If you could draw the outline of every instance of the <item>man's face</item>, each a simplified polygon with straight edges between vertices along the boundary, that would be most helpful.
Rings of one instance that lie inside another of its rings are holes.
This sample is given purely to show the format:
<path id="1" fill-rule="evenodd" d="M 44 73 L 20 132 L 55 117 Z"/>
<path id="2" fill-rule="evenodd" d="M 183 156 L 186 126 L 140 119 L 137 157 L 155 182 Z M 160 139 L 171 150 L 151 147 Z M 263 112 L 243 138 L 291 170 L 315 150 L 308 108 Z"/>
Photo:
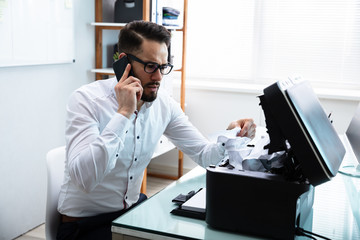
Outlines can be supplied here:
<path id="1" fill-rule="evenodd" d="M 162 79 L 162 75 L 158 69 L 153 73 L 146 73 L 144 70 L 144 65 L 141 63 L 135 61 L 131 61 L 132 69 L 134 73 L 135 77 L 139 78 L 141 82 L 143 89 L 143 93 L 141 99 L 146 102 L 151 102 L 156 99 L 158 90 L 160 86 L 160 83 Z M 153 41 L 149 40 L 145 40 L 142 44 L 142 51 L 133 54 L 144 62 L 152 62 L 157 63 L 161 65 L 167 63 L 168 51 L 165 43 L 160 43 Z"/>

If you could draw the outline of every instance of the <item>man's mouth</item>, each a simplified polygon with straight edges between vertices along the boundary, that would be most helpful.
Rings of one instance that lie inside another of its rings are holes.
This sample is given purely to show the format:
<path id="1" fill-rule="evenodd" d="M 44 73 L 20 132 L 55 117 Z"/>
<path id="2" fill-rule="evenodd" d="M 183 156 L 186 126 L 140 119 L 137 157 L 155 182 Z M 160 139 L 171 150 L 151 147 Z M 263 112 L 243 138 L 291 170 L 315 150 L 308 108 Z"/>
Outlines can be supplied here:
<path id="1" fill-rule="evenodd" d="M 148 88 L 156 89 L 161 85 L 158 83 L 153 83 L 151 84 L 146 84 L 145 87 Z"/>
<path id="2" fill-rule="evenodd" d="M 158 91 L 160 84 L 159 82 L 151 82 L 144 85 L 143 86 L 144 91 L 142 95 L 141 100 L 145 101 L 146 102 L 151 102 L 155 100 L 157 96 Z"/>

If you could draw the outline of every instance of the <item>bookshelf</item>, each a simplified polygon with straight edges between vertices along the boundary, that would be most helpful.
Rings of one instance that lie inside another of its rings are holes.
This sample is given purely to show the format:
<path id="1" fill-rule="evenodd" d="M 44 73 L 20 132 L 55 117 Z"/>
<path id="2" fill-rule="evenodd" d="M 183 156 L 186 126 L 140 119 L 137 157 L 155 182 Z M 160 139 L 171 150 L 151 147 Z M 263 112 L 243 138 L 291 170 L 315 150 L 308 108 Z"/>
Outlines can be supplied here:
<path id="1" fill-rule="evenodd" d="M 103 22 L 103 0 L 95 0 L 95 21 L 90 24 L 95 27 L 95 68 L 90 70 L 96 74 L 96 80 L 100 80 L 109 76 L 115 75 L 112 68 L 103 67 L 103 30 L 120 30 L 124 27 L 126 23 Z M 187 28 L 187 14 L 188 0 L 183 0 L 183 18 L 182 27 L 167 27 L 169 30 L 182 32 L 182 51 L 181 68 L 175 69 L 181 73 L 180 98 L 180 105 L 183 111 L 185 111 L 185 89 L 186 67 L 186 50 Z M 179 150 L 178 157 L 178 172 L 177 176 L 162 174 L 148 173 L 145 170 L 143 185 L 141 191 L 146 193 L 146 176 L 148 175 L 156 177 L 176 180 L 183 175 L 183 153 Z M 160 151 L 155 152 L 153 157 L 156 157 L 175 148 L 164 136 L 160 139 L 158 148 Z M 143 0 L 143 17 L 142 19 L 146 21 L 150 21 L 150 9 L 151 0 Z"/>

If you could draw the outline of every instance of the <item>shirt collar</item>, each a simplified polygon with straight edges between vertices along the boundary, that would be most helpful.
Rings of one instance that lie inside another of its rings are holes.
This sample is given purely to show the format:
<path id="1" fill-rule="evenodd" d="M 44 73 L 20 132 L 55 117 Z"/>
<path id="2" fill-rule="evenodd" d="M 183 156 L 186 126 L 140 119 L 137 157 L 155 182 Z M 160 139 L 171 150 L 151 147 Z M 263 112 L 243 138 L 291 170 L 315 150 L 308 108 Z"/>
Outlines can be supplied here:
<path id="1" fill-rule="evenodd" d="M 152 106 L 153 104 L 153 102 L 145 102 L 144 104 L 146 108 L 148 108 Z"/>

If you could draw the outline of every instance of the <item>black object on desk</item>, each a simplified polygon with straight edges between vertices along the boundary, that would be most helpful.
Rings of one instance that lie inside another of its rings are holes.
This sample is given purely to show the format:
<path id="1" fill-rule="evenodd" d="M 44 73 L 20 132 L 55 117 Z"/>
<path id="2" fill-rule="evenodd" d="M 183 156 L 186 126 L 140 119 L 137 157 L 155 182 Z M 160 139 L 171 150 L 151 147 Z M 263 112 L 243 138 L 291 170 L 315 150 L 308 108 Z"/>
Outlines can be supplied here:
<path id="1" fill-rule="evenodd" d="M 195 195 L 195 191 L 191 191 L 187 194 L 180 194 L 173 199 L 172 202 L 179 204 L 183 204 L 184 203 L 188 200 L 193 196 Z"/>
<path id="2" fill-rule="evenodd" d="M 177 207 L 170 212 L 175 215 L 193 218 L 203 220 L 205 220 L 205 216 L 206 214 L 204 205 L 206 200 L 205 199 L 205 189 L 201 188 L 196 192 L 191 190 L 188 194 L 180 194 L 171 201 L 179 205 Z M 199 206 L 194 206 L 194 208 L 184 207 L 189 201 L 194 200 L 192 199 L 197 198 L 197 202 L 200 198 L 201 203 L 199 204 L 201 205 L 199 209 L 196 208 Z"/>
<path id="3" fill-rule="evenodd" d="M 205 220 L 206 214 L 205 212 L 200 212 L 185 210 L 180 207 L 182 206 L 178 206 L 178 207 L 172 210 L 171 213 L 175 215 L 186 217 L 192 218 L 196 219 Z"/>
<path id="4" fill-rule="evenodd" d="M 279 239 L 294 239 L 297 227 L 302 227 L 312 208 L 314 197 L 314 187 L 327 181 L 336 175 L 345 153 L 342 143 L 310 86 L 308 82 L 298 82 L 286 81 L 276 83 L 264 89 L 264 95 L 260 96 L 261 105 L 263 109 L 270 138 L 269 153 L 280 151 L 284 151 L 287 156 L 286 163 L 282 169 L 277 169 L 275 173 L 243 171 L 222 167 L 208 168 L 206 178 L 206 223 L 215 228 L 257 235 Z"/>

